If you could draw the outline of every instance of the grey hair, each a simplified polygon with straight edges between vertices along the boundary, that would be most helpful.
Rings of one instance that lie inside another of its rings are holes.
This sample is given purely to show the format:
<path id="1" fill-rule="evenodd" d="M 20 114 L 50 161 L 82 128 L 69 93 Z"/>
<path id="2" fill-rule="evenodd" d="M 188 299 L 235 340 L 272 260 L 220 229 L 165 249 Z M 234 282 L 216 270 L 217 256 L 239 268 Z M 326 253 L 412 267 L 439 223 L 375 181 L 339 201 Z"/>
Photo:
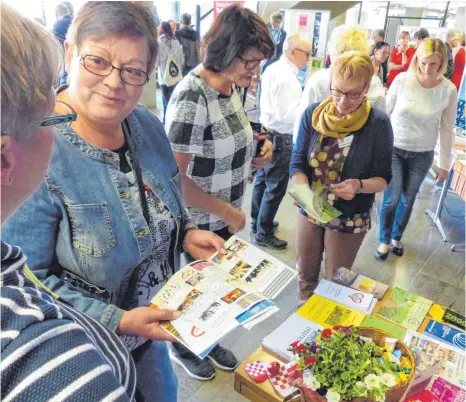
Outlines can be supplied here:
<path id="1" fill-rule="evenodd" d="M 448 43 L 449 42 L 453 40 L 453 39 L 457 39 L 461 40 L 462 32 L 458 30 L 454 29 L 452 29 L 448 31 L 446 39 Z"/>
<path id="2" fill-rule="evenodd" d="M 283 20 L 283 16 L 282 15 L 278 10 L 270 15 L 270 22 L 272 23 L 274 21 L 281 21 Z"/>
<path id="3" fill-rule="evenodd" d="M 430 37 L 428 30 L 424 28 L 420 28 L 419 30 L 414 33 L 414 39 L 417 40 L 424 40 Z"/>
<path id="4" fill-rule="evenodd" d="M 298 48 L 303 45 L 307 47 L 312 48 L 312 42 L 307 38 L 303 36 L 299 33 L 294 33 L 296 34 L 288 35 L 286 39 L 283 46 L 283 52 L 288 55 L 291 50 L 297 48 Z"/>
<path id="5" fill-rule="evenodd" d="M 63 57 L 61 47 L 55 38 L 43 27 L 38 23 L 24 17 L 5 4 L 1 3 L 1 79 L 1 135 L 11 135 L 20 141 L 39 131 L 34 122 L 44 117 L 45 108 L 50 100 L 54 85 L 57 81 Z"/>
<path id="6" fill-rule="evenodd" d="M 60 3 L 56 6 L 55 11 L 56 17 L 59 19 L 65 16 L 71 15 L 70 11 L 67 6 L 67 5 L 63 3 Z"/>
<path id="7" fill-rule="evenodd" d="M 380 37 L 385 38 L 385 31 L 382 29 L 376 29 L 378 30 L 374 30 L 373 35 L 373 37 Z"/>
<path id="8" fill-rule="evenodd" d="M 74 44 L 79 48 L 87 39 L 100 39 L 105 37 L 125 35 L 136 35 L 147 39 L 149 47 L 149 56 L 148 71 L 152 71 L 154 67 L 157 55 L 158 46 L 157 33 L 157 27 L 153 16 L 150 9 L 143 4 L 137 4 L 140 2 L 126 1 L 89 1 L 81 7 L 74 19 L 67 34 L 67 42 Z"/>

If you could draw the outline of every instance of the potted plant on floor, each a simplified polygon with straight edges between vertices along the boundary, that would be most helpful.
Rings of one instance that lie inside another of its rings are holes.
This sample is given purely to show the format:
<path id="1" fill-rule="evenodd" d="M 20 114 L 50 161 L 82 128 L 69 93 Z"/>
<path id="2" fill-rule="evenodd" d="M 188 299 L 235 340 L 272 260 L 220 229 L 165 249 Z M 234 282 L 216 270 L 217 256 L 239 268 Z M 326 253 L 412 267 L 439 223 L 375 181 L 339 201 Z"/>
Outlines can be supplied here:
<path id="1" fill-rule="evenodd" d="M 337 326 L 332 329 L 324 329 L 313 343 L 301 343 L 297 341 L 290 345 L 290 349 L 296 356 L 297 369 L 303 372 L 295 381 L 295 385 L 300 389 L 302 401 L 310 402 L 377 401 L 400 401 L 414 373 L 414 357 L 407 347 L 399 341 L 395 344 L 402 355 L 404 366 L 395 362 L 390 356 L 392 351 L 388 352 L 384 346 L 386 339 L 390 337 L 381 330 Z"/>

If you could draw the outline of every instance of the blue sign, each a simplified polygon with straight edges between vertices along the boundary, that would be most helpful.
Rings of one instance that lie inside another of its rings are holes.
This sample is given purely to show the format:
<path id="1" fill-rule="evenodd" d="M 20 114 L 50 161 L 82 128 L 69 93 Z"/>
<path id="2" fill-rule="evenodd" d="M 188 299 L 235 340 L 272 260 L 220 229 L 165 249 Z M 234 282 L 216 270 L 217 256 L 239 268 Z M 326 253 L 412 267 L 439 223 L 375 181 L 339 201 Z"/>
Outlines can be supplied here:
<path id="1" fill-rule="evenodd" d="M 456 121 L 456 126 L 462 129 L 463 133 L 466 131 L 465 122 L 465 115 L 466 93 L 466 83 L 465 74 L 463 70 L 463 75 L 459 91 L 458 98 L 458 103 Z"/>

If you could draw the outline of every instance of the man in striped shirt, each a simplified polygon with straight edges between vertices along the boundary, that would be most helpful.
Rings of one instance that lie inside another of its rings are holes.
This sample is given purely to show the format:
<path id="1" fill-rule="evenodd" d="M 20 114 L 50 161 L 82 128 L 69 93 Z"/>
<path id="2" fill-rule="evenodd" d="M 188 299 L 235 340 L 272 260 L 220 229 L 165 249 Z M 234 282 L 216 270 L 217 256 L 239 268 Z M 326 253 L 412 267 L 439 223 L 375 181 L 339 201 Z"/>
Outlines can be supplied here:
<path id="1" fill-rule="evenodd" d="M 92 318 L 75 310 L 64 303 L 54 299 L 54 295 L 46 291 L 26 275 L 30 272 L 25 265 L 26 259 L 21 250 L 2 242 L 1 247 L 0 301 L 1 323 L 1 398 L 2 402 L 36 401 L 134 401 L 136 378 L 135 366 L 130 354 L 116 335 Z"/>

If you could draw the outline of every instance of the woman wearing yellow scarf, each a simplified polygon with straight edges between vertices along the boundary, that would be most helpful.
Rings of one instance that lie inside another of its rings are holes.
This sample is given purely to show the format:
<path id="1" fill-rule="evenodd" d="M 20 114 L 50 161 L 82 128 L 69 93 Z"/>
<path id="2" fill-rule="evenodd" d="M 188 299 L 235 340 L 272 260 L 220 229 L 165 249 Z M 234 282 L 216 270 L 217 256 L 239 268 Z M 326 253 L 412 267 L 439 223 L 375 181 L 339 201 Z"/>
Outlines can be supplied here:
<path id="1" fill-rule="evenodd" d="M 341 212 L 340 216 L 325 224 L 307 216 L 303 210 L 299 208 L 296 244 L 297 252 L 299 299 L 304 302 L 311 296 L 317 284 L 322 259 L 325 250 L 326 278 L 331 281 L 335 271 L 340 267 L 351 268 L 366 233 L 371 227 L 370 212 L 376 193 L 383 191 L 391 179 L 391 164 L 393 144 L 393 134 L 390 120 L 384 112 L 368 104 L 366 95 L 373 75 L 373 67 L 370 57 L 357 52 L 347 52 L 342 55 L 332 64 L 330 85 L 332 95 L 321 103 L 309 106 L 302 116 L 297 139 L 293 151 L 290 167 L 290 175 L 294 185 L 310 186 L 314 190 L 325 187 L 324 194 L 328 203 Z"/>

